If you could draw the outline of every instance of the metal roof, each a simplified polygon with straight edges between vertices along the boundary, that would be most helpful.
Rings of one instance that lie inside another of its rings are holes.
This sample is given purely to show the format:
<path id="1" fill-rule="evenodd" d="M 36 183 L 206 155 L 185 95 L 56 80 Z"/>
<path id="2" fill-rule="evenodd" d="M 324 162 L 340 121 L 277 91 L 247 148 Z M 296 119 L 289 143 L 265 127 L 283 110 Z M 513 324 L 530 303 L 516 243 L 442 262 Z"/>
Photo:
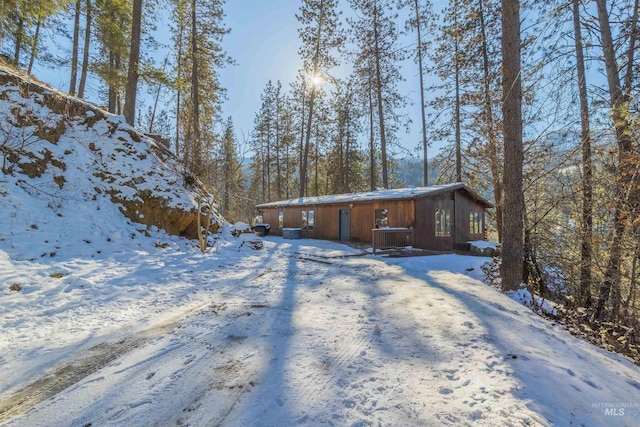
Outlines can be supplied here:
<path id="1" fill-rule="evenodd" d="M 383 200 L 406 200 L 415 199 L 432 196 L 443 193 L 462 189 L 466 191 L 471 197 L 489 208 L 494 206 L 493 204 L 482 197 L 465 185 L 461 183 L 456 183 L 452 184 L 428 186 L 429 187 L 418 187 L 394 189 L 388 190 L 384 189 L 375 191 L 321 196 L 315 196 L 289 199 L 256 205 L 256 209 L 300 206 L 354 203 L 364 203 Z"/>

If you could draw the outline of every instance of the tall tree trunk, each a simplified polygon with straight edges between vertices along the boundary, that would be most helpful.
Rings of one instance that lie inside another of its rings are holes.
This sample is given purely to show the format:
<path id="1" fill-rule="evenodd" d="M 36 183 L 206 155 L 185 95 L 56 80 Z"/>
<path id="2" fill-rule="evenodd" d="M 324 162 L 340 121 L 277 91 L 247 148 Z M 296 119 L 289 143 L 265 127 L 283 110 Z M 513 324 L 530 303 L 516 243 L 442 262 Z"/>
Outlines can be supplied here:
<path id="1" fill-rule="evenodd" d="M 319 132 L 319 126 L 316 121 L 316 140 L 314 158 L 315 156 L 314 163 L 314 188 L 315 192 L 314 196 L 319 196 L 319 181 L 318 179 L 319 171 L 318 167 L 319 163 L 319 140 L 318 136 Z"/>
<path id="2" fill-rule="evenodd" d="M 305 140 L 305 117 L 306 95 L 306 82 L 303 77 L 301 84 L 301 91 L 302 97 L 300 105 L 300 144 L 298 156 L 299 177 L 300 183 L 299 181 L 300 189 L 299 194 L 303 193 L 302 189 L 304 183 L 302 182 L 303 176 L 303 160 Z"/>
<path id="3" fill-rule="evenodd" d="M 345 114 L 346 108 L 343 108 L 342 104 L 343 100 L 339 100 L 340 103 L 337 108 L 337 131 L 335 152 L 337 152 L 337 168 L 336 184 L 334 187 L 339 193 L 345 193 L 345 186 L 346 182 L 344 161 L 345 157 Z"/>
<path id="4" fill-rule="evenodd" d="M 350 145 L 351 141 L 351 111 L 348 109 L 352 101 L 351 96 L 351 92 L 347 98 L 347 126 L 345 140 L 345 155 L 343 167 L 345 168 L 344 186 L 343 192 L 347 193 L 351 191 L 351 184 L 350 167 L 351 161 L 350 157 L 351 149 Z"/>
<path id="5" fill-rule="evenodd" d="M 115 102 L 116 114 L 121 115 L 122 113 L 122 108 L 121 89 L 119 78 L 116 82 L 116 86 L 114 87 L 115 91 Z M 122 64 L 122 60 L 119 52 L 115 52 L 115 71 L 117 76 L 119 77 L 121 69 Z"/>
<path id="6" fill-rule="evenodd" d="M 378 44 L 378 6 L 376 1 L 373 7 L 373 30 L 374 54 L 376 69 L 376 94 L 378 98 L 378 121 L 380 125 L 380 152 L 382 167 L 382 186 L 385 188 L 389 188 L 389 178 L 387 168 L 387 141 L 384 120 L 384 108 L 382 104 L 382 73 L 380 69 L 380 47 Z"/>
<path id="7" fill-rule="evenodd" d="M 193 111 L 191 121 L 192 133 L 191 154 L 193 158 L 188 160 L 195 166 L 195 173 L 199 176 L 203 173 L 201 161 L 201 155 L 200 124 L 199 115 L 200 111 L 199 88 L 198 60 L 197 37 L 197 27 L 196 0 L 192 0 L 191 21 L 191 46 L 192 64 L 191 83 Z"/>
<path id="8" fill-rule="evenodd" d="M 83 98 L 85 89 L 88 71 L 91 35 L 92 11 L 91 0 L 86 0 L 86 22 L 84 43 L 83 54 L 83 58 L 81 74 L 78 91 L 78 97 Z"/>
<path id="9" fill-rule="evenodd" d="M 109 53 L 110 80 L 113 80 L 108 83 L 108 112 L 112 113 L 116 113 L 116 92 L 113 81 L 114 77 L 116 73 L 116 58 L 115 60 L 116 55 L 114 51 L 110 50 Z"/>
<path id="10" fill-rule="evenodd" d="M 19 68 L 19 63 L 21 47 L 24 35 L 23 34 L 24 20 L 20 17 L 18 20 L 16 32 L 16 37 L 14 49 L 14 57 L 13 61 L 16 68 Z"/>
<path id="11" fill-rule="evenodd" d="M 582 162 L 582 219 L 581 260 L 580 281 L 577 294 L 577 301 L 580 306 L 587 307 L 591 305 L 592 260 L 593 208 L 593 183 L 590 130 L 589 111 L 582 39 L 580 16 L 580 0 L 573 0 L 573 17 L 577 72 L 580 106 Z"/>
<path id="12" fill-rule="evenodd" d="M 263 202 L 268 201 L 266 197 L 266 180 L 265 157 L 264 141 L 262 137 L 260 137 L 261 141 L 260 142 L 261 145 L 260 150 L 260 171 L 261 201 Z"/>
<path id="13" fill-rule="evenodd" d="M 74 23 L 72 43 L 71 73 L 70 78 L 69 94 L 75 97 L 76 91 L 77 74 L 78 62 L 79 38 L 80 30 L 81 1 L 82 0 L 76 0 L 75 7 Z"/>
<path id="14" fill-rule="evenodd" d="M 308 161 L 310 146 L 310 140 L 312 125 L 314 104 L 316 95 L 316 85 L 312 82 L 309 104 L 309 113 L 307 119 L 306 137 L 305 140 L 302 166 L 300 172 L 300 179 L 301 183 L 300 188 L 300 197 L 303 197 L 307 195 L 307 175 Z M 320 49 L 320 39 L 323 29 L 323 14 L 321 14 L 318 22 L 318 26 L 316 34 L 316 41 L 314 57 L 314 63 L 312 79 L 317 78 Z M 324 1 L 321 0 L 320 6 L 320 10 L 324 10 Z"/>
<path id="15" fill-rule="evenodd" d="M 285 197 L 283 198 L 287 199 L 291 198 L 291 193 L 290 188 L 292 163 L 291 159 L 290 146 L 288 142 L 285 146 L 285 180 L 284 185 Z"/>
<path id="16" fill-rule="evenodd" d="M 131 39 L 127 81 L 125 95 L 124 115 L 127 122 L 134 127 L 135 124 L 136 103 L 137 93 L 137 86 L 139 75 L 141 31 L 143 0 L 133 0 Z"/>
<path id="17" fill-rule="evenodd" d="M 31 74 L 34 62 L 37 54 L 38 48 L 39 39 L 41 24 L 41 17 L 38 17 L 38 20 L 36 24 L 36 28 L 35 33 L 33 37 L 31 48 L 30 58 L 27 69 L 27 74 Z"/>
<path id="18" fill-rule="evenodd" d="M 616 200 L 614 224 L 614 233 L 610 247 L 605 276 L 600 286 L 599 295 L 594 314 L 596 318 L 603 319 L 606 302 L 611 301 L 611 318 L 616 319 L 619 313 L 620 301 L 622 242 L 625 231 L 624 219 L 626 202 L 635 197 L 637 190 L 633 188 L 634 173 L 627 173 L 627 169 L 632 165 L 633 148 L 630 125 L 628 119 L 628 113 L 629 93 L 621 87 L 615 51 L 610 26 L 606 0 L 596 0 L 605 67 L 611 100 L 612 114 L 619 155 L 619 178 L 615 185 Z M 638 4 L 636 0 L 632 19 L 637 22 Z M 634 49 L 635 43 L 635 34 L 631 34 L 629 49 Z M 631 83 L 631 76 L 627 79 Z"/>
<path id="19" fill-rule="evenodd" d="M 490 80 L 489 61 L 484 13 L 484 4 L 483 0 L 479 0 L 479 6 L 478 10 L 480 23 L 483 64 L 484 104 L 484 113 L 486 120 L 488 144 L 489 155 L 491 166 L 492 178 L 494 195 L 496 210 L 496 220 L 498 236 L 498 241 L 502 243 L 503 213 L 503 187 L 499 151 L 499 144 L 496 132 L 493 113 L 492 102 L 492 96 L 490 88 Z"/>
<path id="20" fill-rule="evenodd" d="M 370 187 L 372 191 L 376 190 L 377 184 L 377 171 L 375 157 L 375 140 L 374 117 L 373 91 L 372 82 L 372 77 L 370 74 L 368 85 L 369 113 L 369 127 L 370 131 L 369 138 L 370 160 Z"/>
<path id="21" fill-rule="evenodd" d="M 634 5 L 632 19 L 629 34 L 630 34 L 629 47 L 627 53 L 627 63 L 624 82 L 624 86 L 627 91 L 630 91 L 632 86 L 633 80 L 634 57 L 636 48 L 635 49 L 636 43 L 638 27 L 638 17 L 640 2 L 639 0 L 635 0 Z"/>
<path id="22" fill-rule="evenodd" d="M 4 32 L 4 8 L 6 0 L 0 0 L 0 50 L 2 47 L 3 38 Z"/>
<path id="23" fill-rule="evenodd" d="M 461 128 L 460 99 L 460 69 L 459 60 L 460 56 L 459 47 L 459 43 L 460 29 L 458 23 L 458 4 L 456 0 L 454 4 L 455 36 L 454 43 L 454 57 L 455 79 L 455 110 L 454 114 L 455 128 L 455 145 L 456 167 L 456 182 L 462 182 L 462 172 L 461 149 Z"/>
<path id="24" fill-rule="evenodd" d="M 267 193 L 267 199 L 269 202 L 273 200 L 271 193 L 271 165 L 272 159 L 271 150 L 272 146 L 271 133 L 271 116 L 267 120 L 266 149 L 265 147 L 266 154 L 265 169 L 266 173 Z"/>
<path id="25" fill-rule="evenodd" d="M 303 149 L 302 164 L 300 172 L 300 197 L 303 197 L 307 195 L 308 163 L 310 148 L 310 141 L 312 125 L 312 121 L 316 92 L 315 85 L 312 84 L 309 100 L 309 104 L 306 128 L 305 137 L 305 141 Z"/>
<path id="26" fill-rule="evenodd" d="M 175 152 L 176 156 L 180 157 L 180 150 L 181 146 L 180 135 L 180 130 L 183 125 L 181 122 L 181 112 L 182 90 L 181 83 L 182 79 L 183 61 L 182 54 L 183 50 L 183 46 L 184 24 L 180 23 L 177 36 L 177 48 L 176 71 L 178 83 L 176 93 L 176 112 L 175 135 Z M 187 162 L 183 152 L 183 161 Z"/>
<path id="27" fill-rule="evenodd" d="M 383 102 L 383 93 L 380 58 L 381 54 L 379 46 L 378 21 L 378 14 L 377 1 L 374 5 L 373 33 L 374 37 L 374 52 L 376 79 L 376 88 L 379 125 L 381 152 L 382 176 L 382 184 L 385 189 L 389 188 L 388 175 L 387 150 L 385 124 Z"/>
<path id="28" fill-rule="evenodd" d="M 281 150 L 280 119 L 280 100 L 279 89 L 276 96 L 276 118 L 275 129 L 276 133 L 275 137 L 276 143 L 276 159 L 275 157 L 276 165 L 276 198 L 281 201 L 282 197 L 282 181 L 281 160 L 282 158 L 280 150 Z"/>
<path id="29" fill-rule="evenodd" d="M 505 159 L 504 174 L 505 191 L 503 229 L 502 262 L 501 267 L 502 289 L 507 290 L 514 290 L 518 289 L 523 279 L 523 220 L 524 208 L 523 185 L 523 170 L 522 115 L 521 107 L 522 97 L 521 80 L 520 33 L 519 0 L 502 0 L 502 45 L 503 67 L 503 99 L 504 155 Z"/>
<path id="30" fill-rule="evenodd" d="M 417 50 L 419 73 L 420 97 L 421 120 L 422 132 L 423 160 L 423 186 L 429 186 L 428 149 L 426 131 L 425 103 L 424 98 L 424 88 L 423 65 L 421 33 L 421 26 L 418 0 L 414 0 L 414 4 L 416 23 L 416 28 L 418 41 Z"/>

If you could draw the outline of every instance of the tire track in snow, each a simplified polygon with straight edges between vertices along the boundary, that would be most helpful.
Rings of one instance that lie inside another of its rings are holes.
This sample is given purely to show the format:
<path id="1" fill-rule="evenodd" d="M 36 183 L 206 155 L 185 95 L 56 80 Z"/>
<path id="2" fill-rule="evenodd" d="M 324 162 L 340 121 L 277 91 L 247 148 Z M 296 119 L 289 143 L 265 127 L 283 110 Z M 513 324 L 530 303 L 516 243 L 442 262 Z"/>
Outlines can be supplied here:
<path id="1" fill-rule="evenodd" d="M 66 389 L 80 382 L 85 378 L 99 371 L 123 356 L 148 344 L 179 326 L 178 321 L 192 313 L 201 309 L 211 302 L 204 302 L 149 328 L 114 342 L 102 342 L 75 356 L 73 362 L 63 364 L 52 373 L 29 384 L 16 392 L 7 399 L 0 401 L 0 424 L 28 412 L 34 408 L 40 403 L 52 397 Z M 250 283 L 272 272 L 269 268 L 243 279 L 243 283 Z"/>
<path id="2" fill-rule="evenodd" d="M 0 402 L 0 423 L 7 421 L 32 409 L 37 405 L 80 381 L 90 375 L 98 371 L 123 355 L 143 346 L 159 336 L 166 334 L 178 325 L 177 320 L 201 308 L 206 304 L 200 304 L 164 322 L 115 342 L 103 342 L 78 355 L 74 361 L 56 369 L 53 373 L 30 384 L 7 399 Z"/>

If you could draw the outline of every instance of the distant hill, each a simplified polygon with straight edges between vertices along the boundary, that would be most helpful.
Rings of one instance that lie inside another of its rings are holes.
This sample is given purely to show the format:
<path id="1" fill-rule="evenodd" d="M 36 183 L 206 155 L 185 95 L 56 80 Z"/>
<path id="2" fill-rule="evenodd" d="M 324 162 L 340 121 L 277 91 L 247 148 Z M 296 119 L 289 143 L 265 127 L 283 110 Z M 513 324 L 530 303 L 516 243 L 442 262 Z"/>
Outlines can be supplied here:
<path id="1" fill-rule="evenodd" d="M 423 163 L 422 159 L 410 159 L 395 160 L 398 166 L 397 173 L 398 178 L 406 183 L 406 186 L 410 186 L 421 187 L 423 184 Z M 431 158 L 429 161 L 429 183 L 434 183 L 439 171 L 432 167 Z"/>

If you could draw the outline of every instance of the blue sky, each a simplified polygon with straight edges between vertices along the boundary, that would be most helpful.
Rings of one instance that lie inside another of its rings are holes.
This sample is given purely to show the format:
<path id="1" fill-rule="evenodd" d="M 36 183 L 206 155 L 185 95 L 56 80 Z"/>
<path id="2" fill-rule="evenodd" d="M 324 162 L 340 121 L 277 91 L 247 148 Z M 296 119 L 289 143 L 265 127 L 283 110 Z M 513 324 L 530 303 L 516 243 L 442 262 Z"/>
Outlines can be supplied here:
<path id="1" fill-rule="evenodd" d="M 233 117 L 238 138 L 242 139 L 242 132 L 249 137 L 253 124 L 253 119 L 260 106 L 260 97 L 268 80 L 281 81 L 284 89 L 288 90 L 288 83 L 293 81 L 302 65 L 298 55 L 299 42 L 297 32 L 297 22 L 295 15 L 299 7 L 299 2 L 294 0 L 229 0 L 225 7 L 226 14 L 225 25 L 232 30 L 225 38 L 223 44 L 226 50 L 238 64 L 225 68 L 221 74 L 221 83 L 227 90 L 228 99 L 223 106 L 223 115 Z"/>

